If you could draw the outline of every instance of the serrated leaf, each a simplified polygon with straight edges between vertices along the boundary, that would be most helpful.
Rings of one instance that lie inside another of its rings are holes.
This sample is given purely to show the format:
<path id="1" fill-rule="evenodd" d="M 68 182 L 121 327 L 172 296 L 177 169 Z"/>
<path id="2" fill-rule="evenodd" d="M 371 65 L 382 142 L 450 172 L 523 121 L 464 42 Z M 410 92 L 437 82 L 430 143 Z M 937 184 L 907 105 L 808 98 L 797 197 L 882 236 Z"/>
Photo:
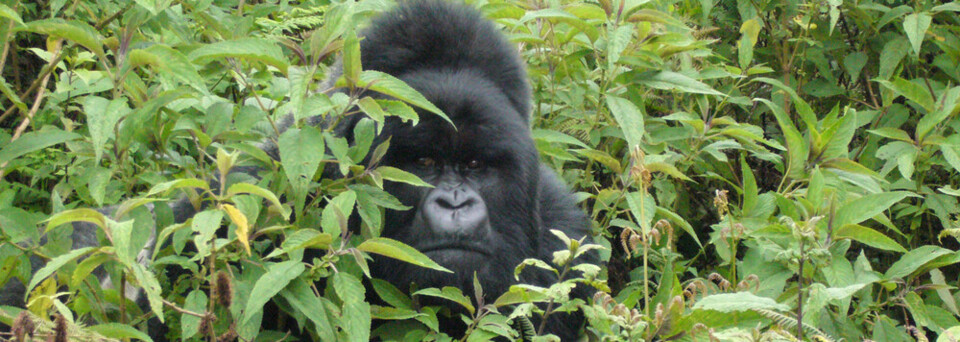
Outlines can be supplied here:
<path id="1" fill-rule="evenodd" d="M 848 202 L 844 204 L 837 210 L 834 224 L 841 226 L 848 224 L 858 224 L 875 216 L 880 214 L 894 204 L 914 194 L 904 191 L 888 192 L 873 194 L 869 194 Z"/>
<path id="2" fill-rule="evenodd" d="M 365 252 L 377 254 L 413 264 L 419 266 L 443 272 L 453 273 L 453 272 L 441 266 L 419 251 L 399 241 L 383 237 L 369 239 L 360 244 L 357 249 Z"/>
<path id="3" fill-rule="evenodd" d="M 60 225 L 73 222 L 87 222 L 95 224 L 101 228 L 106 227 L 106 217 L 101 212 L 87 208 L 81 208 L 68 210 L 58 213 L 44 221 L 47 223 L 46 230 L 47 231 Z"/>
<path id="4" fill-rule="evenodd" d="M 724 94 L 699 81 L 682 74 L 670 71 L 662 71 L 649 77 L 642 78 L 638 80 L 639 83 L 653 88 L 665 90 L 677 90 L 681 92 L 724 96 Z"/>
<path id="5" fill-rule="evenodd" d="M 442 298 L 452 301 L 464 307 L 472 314 L 476 310 L 470 299 L 466 296 L 457 288 L 448 286 L 441 289 L 431 288 L 423 289 L 415 292 L 413 295 L 421 295 Z"/>
<path id="6" fill-rule="evenodd" d="M 785 311 L 791 309 L 787 305 L 778 303 L 771 298 L 761 297 L 749 292 L 739 292 L 737 293 L 728 293 L 716 294 L 707 296 L 696 302 L 693 306 L 693 310 L 713 310 L 723 312 L 736 312 L 761 309 L 766 310 Z"/>
<path id="7" fill-rule="evenodd" d="M 434 186 L 420 179 L 420 178 L 413 174 L 394 167 L 386 166 L 381 166 L 375 169 L 385 180 L 404 183 L 416 186 L 423 187 L 433 188 Z"/>
<path id="8" fill-rule="evenodd" d="M 129 52 L 127 59 L 132 66 L 149 65 L 156 71 L 158 76 L 162 78 L 171 76 L 178 81 L 191 87 L 201 93 L 208 93 L 203 79 L 199 74 L 194 65 L 187 57 L 180 52 L 166 45 L 160 44 L 154 44 L 145 49 L 136 49 Z"/>
<path id="9" fill-rule="evenodd" d="M 903 253 L 907 251 L 894 240 L 875 230 L 858 224 L 848 224 L 839 228 L 836 232 L 836 238 L 841 239 L 848 238 L 875 248 Z"/>
<path id="10" fill-rule="evenodd" d="M 152 15 L 156 15 L 164 10 L 169 7 L 173 0 L 136 0 L 136 3 L 142 7 L 148 10 Z"/>
<path id="11" fill-rule="evenodd" d="M 41 131 L 29 132 L 24 134 L 17 139 L 8 143 L 0 149 L 0 164 L 4 164 L 16 158 L 31 152 L 37 151 L 54 145 L 81 138 L 79 134 L 64 131 L 57 129 L 45 129 Z"/>
<path id="12" fill-rule="evenodd" d="M 47 262 L 43 267 L 35 272 L 28 285 L 25 292 L 29 293 L 38 284 L 58 270 L 66 264 L 97 249 L 93 247 L 85 247 L 69 251 L 69 252 L 55 257 Z"/>
<path id="13" fill-rule="evenodd" d="M 606 100 L 607 106 L 617 122 L 619 127 L 622 131 L 630 147 L 639 146 L 642 140 L 644 132 L 644 119 L 642 110 L 630 101 L 626 99 L 610 95 L 606 95 Z"/>
<path id="14" fill-rule="evenodd" d="M 922 12 L 920 13 L 915 13 L 905 16 L 903 20 L 903 28 L 912 46 L 916 56 L 920 54 L 921 47 L 925 34 L 931 23 L 932 18 L 928 13 Z"/>
<path id="15" fill-rule="evenodd" d="M 96 333 L 108 338 L 119 339 L 128 339 L 133 338 L 144 341 L 153 341 L 148 335 L 127 324 L 115 323 L 106 323 L 87 327 L 85 329 Z"/>
<path id="16" fill-rule="evenodd" d="M 288 218 L 290 214 L 289 210 L 283 206 L 277 197 L 271 191 L 250 183 L 237 183 L 232 185 L 231 185 L 227 192 L 228 197 L 238 194 L 250 194 L 259 196 L 270 202 L 281 214 L 284 218 Z"/>
<path id="17" fill-rule="evenodd" d="M 95 155 L 95 161 L 98 165 L 103 153 L 106 142 L 111 139 L 115 138 L 115 127 L 122 118 L 131 112 L 131 110 L 123 98 L 115 99 L 111 101 L 101 97 L 95 96 L 88 96 L 83 103 L 84 111 L 87 117 L 87 121 Z"/>
<path id="18" fill-rule="evenodd" d="M 205 292 L 201 290 L 194 290 L 189 293 L 184 302 L 184 309 L 196 313 L 202 313 L 206 311 L 208 300 L 208 298 Z M 182 314 L 181 319 L 181 334 L 183 339 L 187 339 L 197 334 L 201 323 L 201 317 L 188 314 Z"/>
<path id="19" fill-rule="evenodd" d="M 648 170 L 652 172 L 661 172 L 675 178 L 686 181 L 693 181 L 693 180 L 681 172 L 676 166 L 661 162 L 653 162 L 651 163 L 647 163 L 644 167 Z"/>
<path id="20" fill-rule="evenodd" d="M 957 252 L 952 251 L 936 246 L 926 245 L 911 250 L 905 254 L 897 261 L 888 268 L 884 275 L 885 279 L 894 279 L 906 277 L 919 269 L 926 264 L 942 256 Z"/>
<path id="21" fill-rule="evenodd" d="M 53 37 L 61 38 L 75 42 L 93 52 L 98 56 L 104 56 L 102 45 L 103 38 L 93 27 L 85 23 L 77 21 L 67 21 L 57 18 L 27 22 L 24 28 L 15 28 L 15 29 L 47 35 Z"/>
<path id="22" fill-rule="evenodd" d="M 877 80 L 877 82 L 901 96 L 915 102 L 928 111 L 928 113 L 935 111 L 935 103 L 933 98 L 929 91 L 924 87 L 910 81 L 897 77 L 893 81 Z"/>
<path id="23" fill-rule="evenodd" d="M 292 186 L 296 199 L 295 211 L 298 217 L 302 216 L 304 204 L 309 185 L 319 166 L 325 151 L 324 140 L 320 131 L 312 126 L 307 126 L 302 129 L 292 128 L 281 134 L 278 140 L 278 147 L 281 161 L 286 177 Z"/>
<path id="24" fill-rule="evenodd" d="M 536 140 L 540 140 L 553 143 L 558 143 L 578 146 L 584 148 L 589 148 L 589 146 L 578 139 L 564 133 L 552 130 L 542 129 L 532 129 L 532 137 Z"/>
<path id="25" fill-rule="evenodd" d="M 907 132 L 897 128 L 887 127 L 883 127 L 875 129 L 868 130 L 869 133 L 883 137 L 906 142 L 908 143 L 912 143 L 914 142 Z"/>
<path id="26" fill-rule="evenodd" d="M 785 175 L 792 179 L 802 179 L 806 166 L 806 162 L 809 152 L 809 147 L 798 130 L 788 116 L 780 106 L 766 99 L 758 98 L 756 100 L 766 104 L 774 115 L 783 133 L 787 146 L 788 159 Z"/>
<path id="27" fill-rule="evenodd" d="M 267 266 L 267 272 L 262 275 L 256 282 L 249 296 L 242 315 L 241 326 L 245 325 L 255 314 L 261 312 L 265 304 L 283 289 L 294 279 L 298 277 L 306 269 L 302 262 L 295 260 L 291 260 Z"/>
<path id="28" fill-rule="evenodd" d="M 292 280 L 280 293 L 287 302 L 295 309 L 307 317 L 315 325 L 317 333 L 321 341 L 336 341 L 335 330 L 328 318 L 327 310 L 319 298 L 314 293 L 307 282 L 300 278 Z"/>
<path id="29" fill-rule="evenodd" d="M 392 284 L 386 281 L 379 279 L 370 279 L 373 289 L 384 302 L 397 308 L 408 309 L 413 309 L 413 304 L 411 298 L 398 289 Z"/>
<path id="30" fill-rule="evenodd" d="M 181 179 L 160 183 L 152 187 L 148 192 L 146 196 L 151 196 L 159 194 L 167 195 L 169 191 L 181 188 L 199 188 L 205 190 L 209 190 L 209 184 L 206 182 L 196 178 L 184 178 L 186 179 Z"/>
<path id="31" fill-rule="evenodd" d="M 17 12 L 4 4 L 0 4 L 0 17 L 4 17 L 12 20 L 22 25 L 24 23 L 22 19 Z"/>
<path id="32" fill-rule="evenodd" d="M 275 67 L 285 74 L 289 65 L 279 46 L 269 40 L 261 38 L 242 38 L 237 40 L 223 41 L 204 45 L 198 48 L 189 54 L 189 59 L 195 63 L 202 64 L 215 59 L 236 58 L 260 62 Z"/>
<path id="33" fill-rule="evenodd" d="M 446 114 L 427 99 L 421 94 L 401 80 L 391 75 L 382 72 L 370 70 L 364 70 L 359 77 L 358 86 L 367 88 L 373 91 L 390 96 L 428 111 L 439 116 L 452 125 L 453 123 Z M 336 86 L 340 87 L 346 85 L 342 82 L 338 81 Z"/>

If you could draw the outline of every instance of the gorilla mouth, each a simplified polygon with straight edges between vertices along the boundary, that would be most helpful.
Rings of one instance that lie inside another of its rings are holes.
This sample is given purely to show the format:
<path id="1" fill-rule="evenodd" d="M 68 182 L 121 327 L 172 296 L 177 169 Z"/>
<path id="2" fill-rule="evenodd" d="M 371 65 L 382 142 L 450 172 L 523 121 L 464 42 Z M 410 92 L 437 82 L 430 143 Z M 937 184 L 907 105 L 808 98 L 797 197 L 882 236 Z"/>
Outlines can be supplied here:
<path id="1" fill-rule="evenodd" d="M 488 250 L 476 244 L 458 243 L 445 243 L 441 244 L 434 244 L 423 247 L 416 248 L 425 254 L 434 252 L 453 251 L 462 251 L 471 252 L 484 255 L 485 256 L 489 256 Z"/>

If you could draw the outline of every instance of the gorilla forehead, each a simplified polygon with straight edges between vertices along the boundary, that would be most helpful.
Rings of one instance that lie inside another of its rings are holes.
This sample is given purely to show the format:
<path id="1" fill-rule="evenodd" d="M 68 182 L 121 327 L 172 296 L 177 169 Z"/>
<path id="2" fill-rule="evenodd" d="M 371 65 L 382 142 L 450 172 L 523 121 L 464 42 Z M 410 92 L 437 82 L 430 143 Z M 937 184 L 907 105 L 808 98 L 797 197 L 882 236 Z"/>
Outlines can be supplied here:
<path id="1" fill-rule="evenodd" d="M 436 115 L 420 112 L 421 122 L 417 125 L 402 124 L 387 128 L 398 146 L 416 147 L 419 151 L 426 150 L 445 158 L 457 159 L 471 157 L 463 154 L 486 155 L 496 158 L 507 157 L 536 160 L 537 154 L 522 114 L 517 112 L 501 89 L 474 71 L 461 69 L 456 71 L 438 70 L 422 70 L 405 74 L 399 77 L 416 89 L 448 116 L 456 127 Z"/>

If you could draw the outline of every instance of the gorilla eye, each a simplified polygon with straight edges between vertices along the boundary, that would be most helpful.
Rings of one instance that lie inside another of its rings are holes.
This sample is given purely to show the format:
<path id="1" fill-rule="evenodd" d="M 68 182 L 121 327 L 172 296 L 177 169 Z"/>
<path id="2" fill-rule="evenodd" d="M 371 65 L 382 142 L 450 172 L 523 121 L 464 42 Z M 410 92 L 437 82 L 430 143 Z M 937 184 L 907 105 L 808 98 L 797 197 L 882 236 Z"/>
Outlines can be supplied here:
<path id="1" fill-rule="evenodd" d="M 484 165 L 481 162 L 475 159 L 474 159 L 472 160 L 471 160 L 465 164 L 467 168 L 475 170 L 480 168 Z"/>
<path id="2" fill-rule="evenodd" d="M 437 163 L 431 158 L 425 157 L 421 157 L 416 160 L 416 164 L 419 166 L 424 167 L 431 167 L 435 165 Z"/>

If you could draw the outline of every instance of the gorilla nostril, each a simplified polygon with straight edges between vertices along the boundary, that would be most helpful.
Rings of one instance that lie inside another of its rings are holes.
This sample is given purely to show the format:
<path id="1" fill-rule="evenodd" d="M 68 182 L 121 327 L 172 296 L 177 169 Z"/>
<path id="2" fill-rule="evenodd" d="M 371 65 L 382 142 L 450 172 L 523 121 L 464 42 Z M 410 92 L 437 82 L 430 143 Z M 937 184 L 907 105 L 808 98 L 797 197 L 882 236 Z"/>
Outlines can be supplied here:
<path id="1" fill-rule="evenodd" d="M 470 206 L 475 200 L 471 198 L 464 198 L 464 196 L 458 196 L 456 191 L 452 194 L 448 194 L 447 196 L 439 196 L 436 200 L 437 205 L 444 209 L 455 210 Z"/>

